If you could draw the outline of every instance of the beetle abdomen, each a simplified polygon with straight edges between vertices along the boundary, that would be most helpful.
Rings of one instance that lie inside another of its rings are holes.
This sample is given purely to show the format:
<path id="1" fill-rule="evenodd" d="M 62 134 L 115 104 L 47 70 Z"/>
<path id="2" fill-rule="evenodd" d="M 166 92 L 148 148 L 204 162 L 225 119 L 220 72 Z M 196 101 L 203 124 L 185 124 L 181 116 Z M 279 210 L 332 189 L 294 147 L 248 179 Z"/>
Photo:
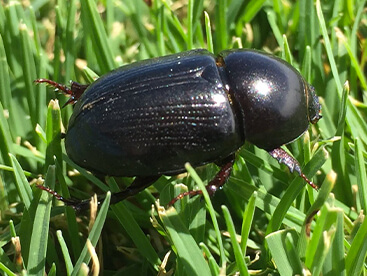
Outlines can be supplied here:
<path id="1" fill-rule="evenodd" d="M 206 51 L 198 50 L 137 63 L 122 67 L 108 74 L 91 84 L 76 104 L 69 126 L 65 141 L 67 153 L 74 162 L 93 171 L 116 176 L 138 176 L 168 174 L 175 174 L 184 171 L 184 162 L 190 162 L 194 167 L 224 158 L 237 150 L 245 141 L 238 129 L 239 125 L 218 72 L 214 57 Z"/>

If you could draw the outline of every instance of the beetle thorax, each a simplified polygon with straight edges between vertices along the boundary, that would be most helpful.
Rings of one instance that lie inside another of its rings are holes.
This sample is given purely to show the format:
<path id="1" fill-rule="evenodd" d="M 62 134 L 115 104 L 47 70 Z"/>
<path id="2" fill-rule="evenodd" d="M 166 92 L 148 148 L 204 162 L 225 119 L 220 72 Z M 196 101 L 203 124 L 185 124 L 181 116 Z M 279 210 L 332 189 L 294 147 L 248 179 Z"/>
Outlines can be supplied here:
<path id="1" fill-rule="evenodd" d="M 264 54 L 253 51 L 227 51 L 223 53 L 224 69 L 230 89 L 229 91 L 239 107 L 242 116 L 244 133 L 245 133 L 246 140 L 263 149 L 270 150 L 292 141 L 301 135 L 308 127 L 308 117 L 305 82 L 301 76 L 297 71 L 281 60 L 275 59 Z"/>

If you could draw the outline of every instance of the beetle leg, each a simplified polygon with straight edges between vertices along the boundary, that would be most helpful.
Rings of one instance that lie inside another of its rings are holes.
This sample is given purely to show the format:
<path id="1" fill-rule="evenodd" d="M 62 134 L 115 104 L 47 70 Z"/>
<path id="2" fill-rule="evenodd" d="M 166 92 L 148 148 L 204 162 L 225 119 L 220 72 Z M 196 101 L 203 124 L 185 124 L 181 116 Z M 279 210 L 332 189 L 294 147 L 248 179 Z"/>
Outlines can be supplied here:
<path id="1" fill-rule="evenodd" d="M 85 84 L 85 85 L 72 81 L 71 84 L 70 88 L 65 85 L 56 82 L 48 79 L 46 79 L 40 78 L 42 79 L 37 79 L 33 82 L 38 83 L 45 83 L 51 86 L 55 87 L 55 89 L 61 90 L 63 93 L 70 96 L 69 100 L 62 106 L 64 107 L 69 104 L 73 104 L 77 101 L 87 88 L 90 84 Z"/>
<path id="2" fill-rule="evenodd" d="M 47 192 L 55 197 L 56 199 L 61 201 L 64 202 L 65 205 L 74 207 L 76 205 L 80 204 L 82 201 L 74 199 L 69 199 L 65 198 L 59 194 L 55 191 L 48 187 L 41 185 L 36 185 L 36 187 L 42 190 Z"/>
<path id="3" fill-rule="evenodd" d="M 232 171 L 233 166 L 235 158 L 235 157 L 234 153 L 228 157 L 220 162 L 221 166 L 221 169 L 209 183 L 206 187 L 206 189 L 209 195 L 213 196 L 217 190 L 222 188 L 223 186 L 227 181 Z M 193 190 L 191 191 L 185 192 L 180 194 L 171 200 L 168 204 L 168 206 L 171 206 L 176 202 L 186 196 L 189 196 L 202 195 L 202 191 L 200 190 Z"/>
<path id="4" fill-rule="evenodd" d="M 318 188 L 313 182 L 308 179 L 302 171 L 299 163 L 296 159 L 289 155 L 286 151 L 281 148 L 277 148 L 268 152 L 274 159 L 275 159 L 280 163 L 282 163 L 286 165 L 292 174 L 294 170 L 295 171 L 300 175 L 300 177 L 304 179 L 310 186 L 316 190 L 318 190 Z"/>
<path id="5" fill-rule="evenodd" d="M 221 168 L 219 172 L 218 172 L 214 178 L 209 183 L 206 187 L 207 190 L 210 196 L 213 196 L 217 190 L 222 188 L 223 186 L 227 181 L 232 171 L 234 162 L 235 160 L 235 154 L 231 154 L 231 155 L 224 159 L 219 163 L 216 164 L 221 166 Z"/>
<path id="6" fill-rule="evenodd" d="M 90 85 L 88 84 L 83 84 L 85 85 L 72 81 L 70 91 L 71 89 L 72 93 L 69 99 L 63 106 L 64 107 L 69 104 L 75 104 L 76 102 L 88 87 Z"/>
<path id="7" fill-rule="evenodd" d="M 151 185 L 159 179 L 161 175 L 160 175 L 155 176 L 137 177 L 136 177 L 130 186 L 125 189 L 125 190 L 115 193 L 111 195 L 111 204 L 114 204 L 119 202 L 125 199 L 138 193 Z"/>
<path id="8" fill-rule="evenodd" d="M 55 191 L 47 187 L 41 185 L 37 185 L 37 189 L 38 188 L 47 192 L 51 194 L 58 200 L 62 201 L 65 205 L 70 206 L 76 211 L 88 210 L 90 207 L 90 199 L 82 200 L 75 199 L 71 198 L 65 198 L 59 194 Z M 98 205 L 104 200 L 98 199 Z"/>
<path id="9" fill-rule="evenodd" d="M 136 177 L 132 184 L 124 190 L 111 195 L 111 199 L 110 204 L 114 204 L 119 202 L 125 199 L 138 193 L 154 183 L 160 176 L 159 174 L 158 176 Z M 47 187 L 41 185 L 37 185 L 38 188 L 47 192 L 51 194 L 58 200 L 62 201 L 65 205 L 73 207 L 76 211 L 80 211 L 89 209 L 90 203 L 90 199 L 82 200 L 74 199 L 70 198 L 70 199 L 65 198 L 53 190 Z M 104 198 L 98 197 L 98 206 L 103 202 Z"/>

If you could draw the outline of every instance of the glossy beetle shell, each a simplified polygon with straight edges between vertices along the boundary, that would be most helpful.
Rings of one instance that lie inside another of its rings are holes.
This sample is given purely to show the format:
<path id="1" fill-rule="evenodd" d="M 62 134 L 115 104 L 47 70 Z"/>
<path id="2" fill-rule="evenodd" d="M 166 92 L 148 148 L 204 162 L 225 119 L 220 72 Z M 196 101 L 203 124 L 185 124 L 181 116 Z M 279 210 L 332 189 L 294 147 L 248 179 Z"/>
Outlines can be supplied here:
<path id="1" fill-rule="evenodd" d="M 240 105 L 239 110 L 242 116 L 243 122 L 243 127 L 246 139 L 260 148 L 271 150 L 296 139 L 308 129 L 309 122 L 308 107 L 308 97 L 312 97 L 313 91 L 298 72 L 287 63 L 276 57 L 255 51 L 242 50 L 228 50 L 219 53 L 225 64 L 224 68 L 230 92 L 236 102 Z"/>
<path id="2" fill-rule="evenodd" d="M 184 163 L 189 162 L 195 167 L 211 162 L 219 161 L 231 155 L 241 147 L 247 139 L 258 147 L 269 150 L 292 141 L 307 130 L 310 119 L 309 113 L 318 114 L 320 109 L 316 96 L 296 70 L 282 61 L 273 57 L 259 52 L 239 50 L 222 52 L 217 58 L 205 50 L 194 50 L 178 54 L 147 60 L 124 66 L 103 76 L 89 86 L 75 106 L 73 114 L 70 120 L 65 142 L 66 150 L 70 158 L 79 165 L 95 172 L 115 176 L 148 176 L 166 174 L 176 174 L 184 171 Z"/>
<path id="3" fill-rule="evenodd" d="M 89 87 L 78 101 L 71 118 L 66 136 L 66 149 L 69 157 L 79 165 L 108 175 L 139 176 L 162 174 L 176 174 L 184 171 L 184 163 L 190 161 L 192 165 L 197 166 L 223 158 L 237 150 L 244 143 L 244 138 L 238 126 L 238 122 L 220 78 L 214 57 L 206 51 L 192 51 L 162 58 L 143 61 L 122 67 L 100 78 Z"/>

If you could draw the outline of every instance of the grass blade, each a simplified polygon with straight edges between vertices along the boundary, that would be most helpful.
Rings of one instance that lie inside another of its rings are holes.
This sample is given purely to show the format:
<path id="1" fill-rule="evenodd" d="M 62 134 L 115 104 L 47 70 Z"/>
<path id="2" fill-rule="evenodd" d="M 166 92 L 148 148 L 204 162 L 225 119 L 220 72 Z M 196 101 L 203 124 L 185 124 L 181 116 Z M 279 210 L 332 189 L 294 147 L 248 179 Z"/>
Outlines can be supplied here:
<path id="1" fill-rule="evenodd" d="M 367 210 L 367 180 L 366 169 L 365 160 L 362 153 L 363 147 L 361 140 L 357 137 L 354 142 L 355 144 L 355 162 L 357 181 L 359 198 L 362 210 Z"/>
<path id="2" fill-rule="evenodd" d="M 231 242 L 235 257 L 236 261 L 236 265 L 237 265 L 239 269 L 240 275 L 250 275 L 245 262 L 245 259 L 240 246 L 237 241 L 236 236 L 236 234 L 234 224 L 229 212 L 228 208 L 224 206 L 222 206 L 222 208 L 227 227 L 230 236 Z"/>
<path id="3" fill-rule="evenodd" d="M 362 223 L 357 233 L 354 238 L 346 257 L 345 261 L 346 275 L 360 275 L 364 266 L 364 262 L 366 257 L 367 251 L 367 243 L 365 242 L 367 238 L 367 220 L 364 218 Z"/>
<path id="4" fill-rule="evenodd" d="M 178 255 L 182 261 L 185 268 L 185 272 L 189 275 L 210 275 L 210 271 L 209 267 L 204 258 L 201 251 L 193 237 L 191 236 L 189 231 L 179 217 L 177 213 L 174 208 L 169 208 L 167 211 L 162 208 L 158 210 L 159 216 L 166 228 L 168 232 L 176 250 Z"/>
<path id="5" fill-rule="evenodd" d="M 60 244 L 61 250 L 62 251 L 66 266 L 67 275 L 70 275 L 72 271 L 73 267 L 73 266 L 69 252 L 65 241 L 62 235 L 62 233 L 59 229 L 59 231 L 57 231 L 57 237 Z"/>
<path id="6" fill-rule="evenodd" d="M 129 210 L 128 210 L 123 202 L 119 203 L 119 204 L 111 206 L 111 208 L 115 215 L 118 220 L 132 239 L 137 247 L 139 251 L 153 266 L 157 268 L 160 264 L 160 260 L 154 249 L 151 245 L 149 241 L 144 233 Z"/>
<path id="7" fill-rule="evenodd" d="M 221 261 L 220 264 L 221 265 L 225 262 L 226 258 L 224 252 L 223 244 L 220 231 L 219 228 L 218 221 L 217 221 L 215 213 L 214 208 L 211 202 L 210 197 L 203 183 L 200 178 L 197 174 L 195 170 L 187 163 L 185 166 L 186 170 L 190 173 L 191 176 L 195 181 L 197 183 L 203 194 L 203 196 L 207 205 L 208 210 L 213 223 L 220 252 Z"/>
<path id="8" fill-rule="evenodd" d="M 29 257 L 27 267 L 28 272 L 32 275 L 39 275 L 41 276 L 45 274 L 45 267 L 47 247 L 47 243 L 49 236 L 48 234 L 49 230 L 49 225 L 52 199 L 52 195 L 46 192 L 42 192 L 40 199 L 36 207 L 35 215 L 33 224 L 33 228 L 31 230 L 31 235 Z M 55 180 L 55 166 L 50 166 L 48 170 L 46 175 L 45 184 L 52 189 L 54 188 Z"/>
<path id="9" fill-rule="evenodd" d="M 94 52 L 99 54 L 96 57 L 98 61 L 99 66 L 102 72 L 109 72 L 115 68 L 115 64 L 112 52 L 109 46 L 109 40 L 107 36 L 104 28 L 103 23 L 100 17 L 95 1 L 91 0 L 81 0 L 82 12 L 82 19 L 83 25 L 90 39 L 91 39 L 94 50 Z"/>
<path id="10" fill-rule="evenodd" d="M 250 198 L 245 210 L 243 217 L 241 233 L 241 246 L 242 254 L 246 254 L 247 243 L 250 232 L 253 219 L 255 210 L 255 204 L 257 196 L 257 192 L 254 192 Z"/>
<path id="11" fill-rule="evenodd" d="M 28 182 L 19 163 L 15 157 L 16 156 L 14 156 L 10 154 L 11 162 L 12 160 L 12 165 L 14 170 L 14 174 L 16 181 L 18 192 L 25 207 L 27 209 L 30 207 L 31 201 L 33 198 L 32 191 Z"/>
<path id="12" fill-rule="evenodd" d="M 270 251 L 277 267 L 281 275 L 301 275 L 303 270 L 301 261 L 297 251 L 297 245 L 298 237 L 297 232 L 293 229 L 287 229 L 274 232 L 266 236 L 266 240 Z"/>
<path id="13" fill-rule="evenodd" d="M 109 193 L 108 192 L 101 207 L 96 218 L 93 226 L 89 233 L 88 238 L 88 239 L 94 248 L 95 247 L 100 237 L 101 233 L 107 214 L 108 209 L 109 207 L 111 194 Z M 88 248 L 86 243 L 77 261 L 71 274 L 72 276 L 79 275 L 80 271 L 82 268 L 82 264 L 88 264 L 91 258 L 90 254 L 88 254 Z"/>
<path id="14" fill-rule="evenodd" d="M 34 128 L 39 120 L 38 113 L 36 107 L 36 98 L 39 98 L 34 92 L 34 85 L 33 81 L 37 78 L 36 74 L 36 70 L 35 63 L 33 57 L 33 50 L 31 46 L 30 39 L 28 32 L 29 32 L 27 26 L 24 24 L 20 24 L 20 32 L 22 51 L 24 63 L 23 72 L 23 76 L 25 84 L 28 105 L 32 123 L 32 125 Z"/>

